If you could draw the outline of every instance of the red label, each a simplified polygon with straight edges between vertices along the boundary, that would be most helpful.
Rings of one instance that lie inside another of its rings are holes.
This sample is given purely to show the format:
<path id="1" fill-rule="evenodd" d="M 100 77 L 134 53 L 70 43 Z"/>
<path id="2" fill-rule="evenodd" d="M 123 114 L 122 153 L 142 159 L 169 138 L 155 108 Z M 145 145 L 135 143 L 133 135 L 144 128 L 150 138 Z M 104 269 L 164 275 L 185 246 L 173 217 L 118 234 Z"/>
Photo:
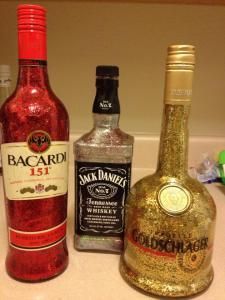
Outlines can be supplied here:
<path id="1" fill-rule="evenodd" d="M 57 226 L 48 230 L 42 231 L 32 232 L 28 232 L 18 231 L 11 228 L 9 228 L 9 243 L 17 247 L 30 249 L 48 247 L 46 246 L 52 245 L 52 246 L 66 236 L 66 221 L 64 221 L 64 222 Z"/>

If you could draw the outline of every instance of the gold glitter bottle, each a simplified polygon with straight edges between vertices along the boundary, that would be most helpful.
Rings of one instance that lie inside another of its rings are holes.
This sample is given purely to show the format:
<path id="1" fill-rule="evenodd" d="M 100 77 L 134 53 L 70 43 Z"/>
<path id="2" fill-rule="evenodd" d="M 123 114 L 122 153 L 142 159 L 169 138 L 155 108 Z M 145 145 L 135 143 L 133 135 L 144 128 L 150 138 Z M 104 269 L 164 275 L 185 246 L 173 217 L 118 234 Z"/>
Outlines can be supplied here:
<path id="1" fill-rule="evenodd" d="M 120 269 L 123 278 L 135 286 L 147 292 L 163 296 L 176 297 L 192 295 L 202 291 L 208 287 L 213 278 L 213 269 L 211 263 L 216 213 L 216 209 L 213 199 L 203 185 L 188 175 L 187 168 L 188 118 L 190 109 L 192 90 L 192 82 L 195 59 L 193 46 L 187 45 L 175 45 L 169 47 L 166 68 L 166 83 L 165 87 L 163 121 L 157 170 L 155 174 L 143 178 L 134 185 L 128 197 L 126 208 L 125 248 L 121 258 Z"/>

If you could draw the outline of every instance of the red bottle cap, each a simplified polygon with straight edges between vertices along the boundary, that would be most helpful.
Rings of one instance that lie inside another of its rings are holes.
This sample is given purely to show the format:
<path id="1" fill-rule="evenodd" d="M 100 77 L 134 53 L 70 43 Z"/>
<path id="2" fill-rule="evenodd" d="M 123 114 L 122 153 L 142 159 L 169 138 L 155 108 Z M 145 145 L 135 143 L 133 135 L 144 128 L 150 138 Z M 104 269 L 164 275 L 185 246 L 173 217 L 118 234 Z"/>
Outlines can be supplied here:
<path id="1" fill-rule="evenodd" d="M 17 12 L 18 24 L 18 43 L 19 59 L 45 60 L 47 59 L 46 42 L 46 12 L 45 8 L 39 5 L 23 4 L 18 6 Z"/>

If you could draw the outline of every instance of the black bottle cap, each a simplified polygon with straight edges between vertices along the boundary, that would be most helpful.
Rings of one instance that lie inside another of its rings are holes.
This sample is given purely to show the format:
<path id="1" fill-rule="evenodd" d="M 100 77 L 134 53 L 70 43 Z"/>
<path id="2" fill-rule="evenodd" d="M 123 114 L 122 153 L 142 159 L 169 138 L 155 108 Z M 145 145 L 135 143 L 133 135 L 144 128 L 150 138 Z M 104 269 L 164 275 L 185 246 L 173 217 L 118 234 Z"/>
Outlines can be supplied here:
<path id="1" fill-rule="evenodd" d="M 113 77 L 118 77 L 119 75 L 119 67 L 115 66 L 107 65 L 100 65 L 96 67 L 96 76 Z"/>

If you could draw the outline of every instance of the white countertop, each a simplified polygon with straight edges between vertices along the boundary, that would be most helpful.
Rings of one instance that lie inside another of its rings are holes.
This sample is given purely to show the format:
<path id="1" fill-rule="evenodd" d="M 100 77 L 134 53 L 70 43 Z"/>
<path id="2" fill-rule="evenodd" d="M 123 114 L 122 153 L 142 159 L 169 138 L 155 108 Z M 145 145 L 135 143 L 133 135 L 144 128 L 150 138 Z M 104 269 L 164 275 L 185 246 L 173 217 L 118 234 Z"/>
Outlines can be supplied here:
<path id="1" fill-rule="evenodd" d="M 123 300 L 160 299 L 143 294 L 131 287 L 122 279 L 118 269 L 119 263 L 119 255 L 113 254 L 79 252 L 73 249 L 74 197 L 73 176 L 70 176 L 70 181 L 68 217 L 68 231 L 67 238 L 69 253 L 69 265 L 66 271 L 59 276 L 51 280 L 40 283 L 30 284 L 32 283 L 22 283 L 10 278 L 5 271 L 5 259 L 7 248 L 6 228 L 2 182 L 0 184 L 0 243 L 1 247 L 0 252 L 0 300 L 15 300 L 19 299 L 26 300 L 105 300 Z M 214 248 L 213 264 L 215 273 L 213 282 L 207 291 L 200 295 L 193 297 L 187 299 L 210 300 L 225 300 L 225 216 L 225 186 L 217 184 L 209 184 L 207 187 L 214 198 L 217 206 L 217 224 Z M 149 173 L 149 170 L 135 169 L 133 172 L 133 182 Z"/>

